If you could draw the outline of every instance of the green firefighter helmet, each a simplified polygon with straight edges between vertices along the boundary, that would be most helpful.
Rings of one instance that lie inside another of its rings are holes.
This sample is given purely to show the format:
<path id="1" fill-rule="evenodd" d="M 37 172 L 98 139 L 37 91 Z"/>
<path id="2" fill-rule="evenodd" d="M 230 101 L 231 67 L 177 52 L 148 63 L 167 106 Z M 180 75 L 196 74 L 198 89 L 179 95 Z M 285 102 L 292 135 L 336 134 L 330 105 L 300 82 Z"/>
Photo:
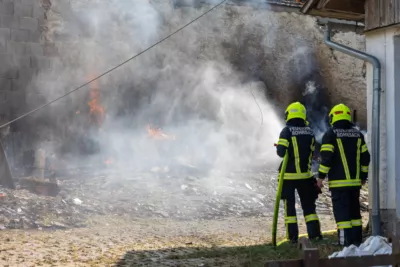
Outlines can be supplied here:
<path id="1" fill-rule="evenodd" d="M 347 121 L 351 122 L 352 120 L 351 115 L 351 111 L 349 107 L 343 104 L 338 104 L 332 108 L 329 114 L 329 120 L 331 125 L 338 121 L 344 120 Z"/>
<path id="2" fill-rule="evenodd" d="M 285 112 L 285 118 L 286 122 L 292 119 L 298 118 L 303 120 L 306 121 L 306 109 L 304 105 L 299 102 L 293 102 L 295 103 L 291 103 L 287 108 Z"/>

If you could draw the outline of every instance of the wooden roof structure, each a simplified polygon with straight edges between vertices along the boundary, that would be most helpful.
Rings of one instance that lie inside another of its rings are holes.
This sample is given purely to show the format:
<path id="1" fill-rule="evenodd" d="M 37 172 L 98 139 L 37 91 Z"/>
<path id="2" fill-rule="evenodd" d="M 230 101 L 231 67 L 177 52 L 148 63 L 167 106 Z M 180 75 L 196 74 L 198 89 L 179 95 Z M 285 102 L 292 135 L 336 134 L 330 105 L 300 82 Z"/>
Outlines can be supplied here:
<path id="1" fill-rule="evenodd" d="M 275 7 L 289 8 L 290 10 L 297 11 L 300 9 L 306 0 L 228 0 L 225 4 L 236 5 L 249 5 L 253 6 L 266 8 Z M 173 0 L 174 7 L 198 7 L 203 4 L 211 4 L 216 2 L 211 0 Z"/>
<path id="2" fill-rule="evenodd" d="M 366 31 L 385 27 L 400 24 L 400 0 L 307 0 L 301 8 L 300 11 L 305 14 L 322 17 L 360 22 L 364 22 Z"/>

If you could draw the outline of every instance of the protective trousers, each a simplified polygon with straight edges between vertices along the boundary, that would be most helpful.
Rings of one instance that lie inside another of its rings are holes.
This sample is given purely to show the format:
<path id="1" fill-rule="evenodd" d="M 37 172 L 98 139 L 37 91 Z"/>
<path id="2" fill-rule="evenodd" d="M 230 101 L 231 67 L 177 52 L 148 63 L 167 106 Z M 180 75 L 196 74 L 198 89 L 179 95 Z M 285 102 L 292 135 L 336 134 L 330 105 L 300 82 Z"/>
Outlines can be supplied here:
<path id="1" fill-rule="evenodd" d="M 341 189 L 337 188 L 335 189 L 331 189 L 332 203 L 334 216 L 337 224 L 339 244 L 345 246 L 354 245 L 359 246 L 362 241 L 362 223 L 359 198 L 360 196 L 360 188 L 349 188 Z"/>
<path id="2" fill-rule="evenodd" d="M 285 222 L 287 238 L 289 241 L 294 243 L 298 241 L 298 237 L 299 233 L 298 228 L 296 212 L 296 204 L 295 191 L 297 190 L 300 200 L 304 215 L 307 228 L 308 235 L 310 239 L 319 238 L 321 235 L 319 219 L 316 213 L 316 204 L 315 204 L 318 194 L 314 186 L 314 179 L 310 178 L 311 179 L 291 180 L 285 180 L 283 184 L 282 195 L 282 199 L 284 200 L 285 218 Z"/>

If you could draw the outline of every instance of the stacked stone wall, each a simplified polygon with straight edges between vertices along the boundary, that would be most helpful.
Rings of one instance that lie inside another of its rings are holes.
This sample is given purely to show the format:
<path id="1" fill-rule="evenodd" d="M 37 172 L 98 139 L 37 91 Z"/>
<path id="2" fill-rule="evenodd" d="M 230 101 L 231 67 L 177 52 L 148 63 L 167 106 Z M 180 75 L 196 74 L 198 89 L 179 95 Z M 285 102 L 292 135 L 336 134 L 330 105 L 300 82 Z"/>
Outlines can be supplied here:
<path id="1" fill-rule="evenodd" d="M 41 0 L 0 0 L 0 115 L 1 121 L 7 120 L 21 112 L 26 110 L 26 100 L 31 82 L 38 74 L 41 69 L 51 68 L 51 63 L 56 55 L 54 46 L 50 44 L 45 43 L 42 37 L 44 22 L 45 24 L 45 10 L 41 5 Z"/>

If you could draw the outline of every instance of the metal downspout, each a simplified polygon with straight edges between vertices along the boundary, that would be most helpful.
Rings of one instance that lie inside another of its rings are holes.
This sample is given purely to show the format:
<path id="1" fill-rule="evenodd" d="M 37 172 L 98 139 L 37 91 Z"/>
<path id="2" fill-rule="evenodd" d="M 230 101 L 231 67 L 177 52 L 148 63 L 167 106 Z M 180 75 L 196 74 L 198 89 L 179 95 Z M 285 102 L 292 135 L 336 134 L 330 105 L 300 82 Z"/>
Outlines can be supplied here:
<path id="1" fill-rule="evenodd" d="M 373 65 L 373 88 L 372 111 L 372 140 L 371 138 L 372 146 L 372 160 L 373 170 L 372 181 L 373 185 L 372 196 L 372 213 L 371 217 L 372 221 L 372 235 L 376 236 L 380 234 L 380 192 L 379 188 L 380 142 L 380 118 L 381 78 L 381 65 L 379 61 L 376 57 L 343 45 L 331 41 L 331 28 L 328 22 L 325 31 L 324 42 L 328 47 L 346 54 L 368 62 Z"/>

